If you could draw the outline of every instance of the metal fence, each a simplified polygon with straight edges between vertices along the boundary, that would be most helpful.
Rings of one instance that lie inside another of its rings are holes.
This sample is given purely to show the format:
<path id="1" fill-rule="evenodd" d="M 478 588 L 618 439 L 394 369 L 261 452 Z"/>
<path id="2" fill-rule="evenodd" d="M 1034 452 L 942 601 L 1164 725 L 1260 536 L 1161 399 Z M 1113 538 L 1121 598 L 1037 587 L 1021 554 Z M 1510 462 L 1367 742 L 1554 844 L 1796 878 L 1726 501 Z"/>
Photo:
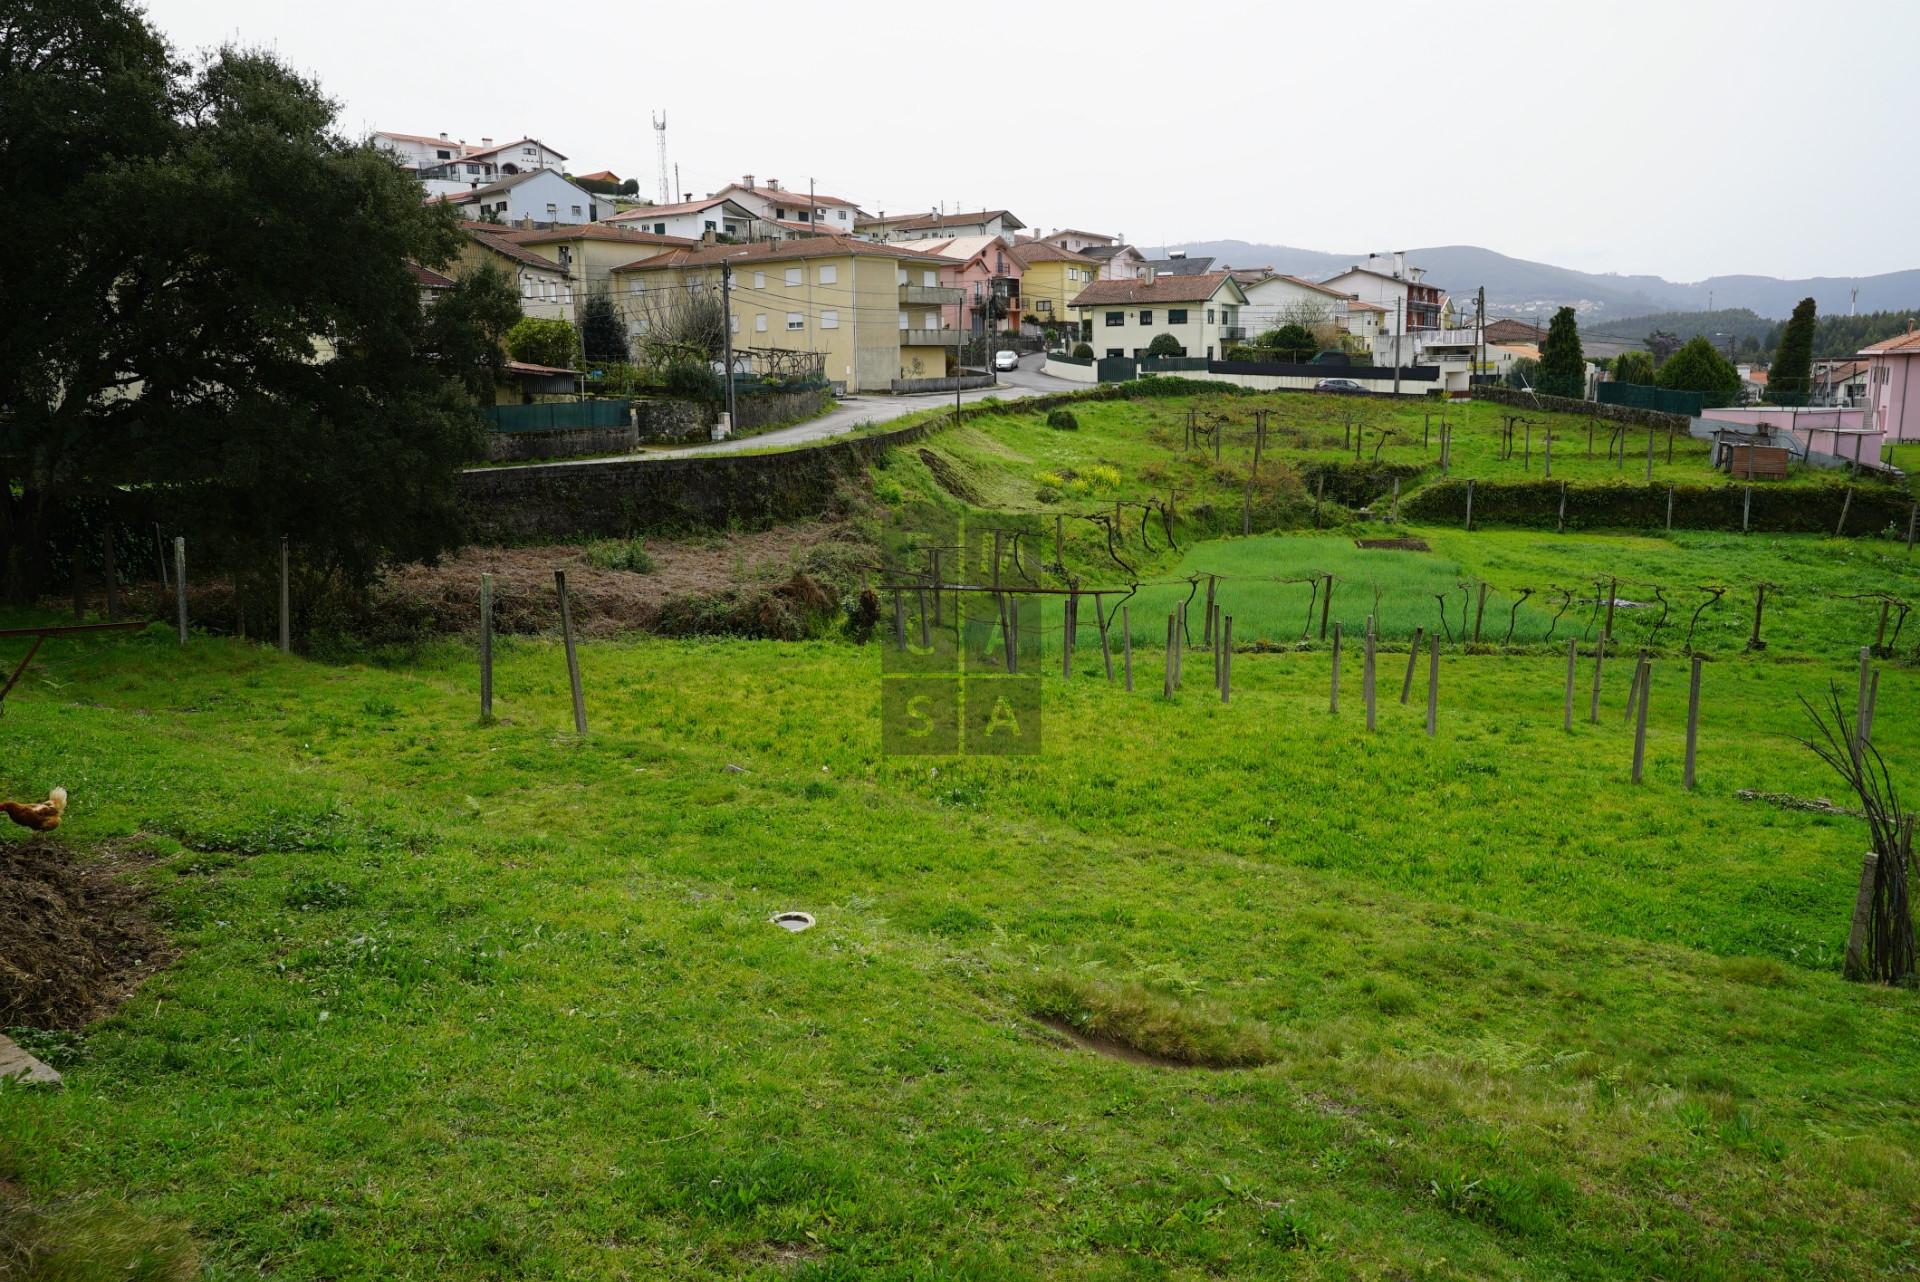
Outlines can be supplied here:
<path id="1" fill-rule="evenodd" d="M 1693 418 L 1701 417 L 1704 406 L 1704 393 L 1674 390 L 1643 385 L 1606 381 L 1597 384 L 1596 398 L 1599 403 L 1684 415 Z"/>
<path id="2" fill-rule="evenodd" d="M 624 399 L 588 399 L 485 407 L 483 411 L 488 420 L 488 430 L 495 432 L 522 432 L 572 430 L 626 426 L 629 421 L 629 402 Z"/>

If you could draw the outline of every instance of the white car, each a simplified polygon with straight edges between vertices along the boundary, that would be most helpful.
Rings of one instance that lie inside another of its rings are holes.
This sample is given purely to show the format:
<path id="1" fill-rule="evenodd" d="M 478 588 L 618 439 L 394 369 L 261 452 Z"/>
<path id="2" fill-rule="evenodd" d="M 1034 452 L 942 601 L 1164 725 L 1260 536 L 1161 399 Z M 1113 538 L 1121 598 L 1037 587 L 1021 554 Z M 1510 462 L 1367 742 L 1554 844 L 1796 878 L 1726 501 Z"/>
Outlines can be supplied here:
<path id="1" fill-rule="evenodd" d="M 1006 372 L 1018 369 L 1019 358 L 1016 351 L 1003 349 L 995 353 L 993 359 L 993 366 L 996 372 Z"/>

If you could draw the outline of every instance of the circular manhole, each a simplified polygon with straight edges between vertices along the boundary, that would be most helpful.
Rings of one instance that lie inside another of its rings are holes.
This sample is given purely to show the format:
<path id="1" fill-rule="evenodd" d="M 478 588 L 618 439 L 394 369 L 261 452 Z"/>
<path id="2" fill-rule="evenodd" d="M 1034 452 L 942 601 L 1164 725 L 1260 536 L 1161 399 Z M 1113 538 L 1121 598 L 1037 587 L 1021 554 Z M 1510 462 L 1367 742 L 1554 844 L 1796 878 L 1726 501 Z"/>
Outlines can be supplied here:
<path id="1" fill-rule="evenodd" d="M 773 923 L 790 932 L 796 933 L 804 931 L 816 925 L 813 915 L 803 912 L 792 911 L 779 913 L 768 919 Z"/>

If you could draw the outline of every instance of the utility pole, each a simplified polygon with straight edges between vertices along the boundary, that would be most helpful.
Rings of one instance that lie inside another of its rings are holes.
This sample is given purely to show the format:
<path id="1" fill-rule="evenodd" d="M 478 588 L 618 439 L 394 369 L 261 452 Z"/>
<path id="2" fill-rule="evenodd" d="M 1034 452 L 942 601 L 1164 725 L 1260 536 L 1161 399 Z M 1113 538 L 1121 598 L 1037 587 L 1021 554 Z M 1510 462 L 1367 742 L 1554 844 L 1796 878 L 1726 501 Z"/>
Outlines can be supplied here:
<path id="1" fill-rule="evenodd" d="M 733 347 L 731 339 L 732 321 L 730 290 L 732 271 L 730 263 L 723 261 L 721 265 L 723 308 L 724 398 L 728 420 L 728 434 L 733 434 L 737 420 L 736 416 Z"/>
<path id="2" fill-rule="evenodd" d="M 1474 371 L 1470 373 L 1468 390 L 1470 396 L 1475 375 L 1484 375 L 1486 361 L 1484 332 L 1485 326 L 1484 314 L 1485 310 L 1485 290 L 1482 286 L 1477 289 L 1476 306 L 1476 358 Z"/>
<path id="3" fill-rule="evenodd" d="M 1399 396 L 1401 388 L 1400 368 L 1401 364 L 1401 332 L 1403 328 L 1403 309 L 1404 297 L 1397 297 L 1395 301 L 1395 311 L 1393 353 L 1394 365 L 1394 395 Z"/>

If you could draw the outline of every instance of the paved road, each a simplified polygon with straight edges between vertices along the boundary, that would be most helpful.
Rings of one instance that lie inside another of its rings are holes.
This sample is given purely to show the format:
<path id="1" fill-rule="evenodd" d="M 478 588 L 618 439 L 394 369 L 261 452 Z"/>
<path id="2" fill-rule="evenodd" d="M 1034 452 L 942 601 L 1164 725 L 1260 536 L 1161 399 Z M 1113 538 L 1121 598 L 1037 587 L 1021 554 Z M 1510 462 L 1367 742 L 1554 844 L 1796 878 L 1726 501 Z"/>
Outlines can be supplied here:
<path id="1" fill-rule="evenodd" d="M 889 420 L 922 409 L 953 405 L 956 397 L 951 392 L 907 395 L 850 395 L 841 398 L 835 410 L 802 423 L 753 436 L 669 450 L 644 450 L 635 455 L 612 456 L 623 458 L 679 458 L 800 445 L 841 435 L 868 424 Z M 1022 357 L 1020 370 L 1000 374 L 998 386 L 962 391 L 958 397 L 963 404 L 992 396 L 1005 400 L 1084 389 L 1086 385 L 1040 373 L 1044 357 L 1036 354 Z M 606 462 L 605 456 L 513 466 L 546 466 Z"/>

